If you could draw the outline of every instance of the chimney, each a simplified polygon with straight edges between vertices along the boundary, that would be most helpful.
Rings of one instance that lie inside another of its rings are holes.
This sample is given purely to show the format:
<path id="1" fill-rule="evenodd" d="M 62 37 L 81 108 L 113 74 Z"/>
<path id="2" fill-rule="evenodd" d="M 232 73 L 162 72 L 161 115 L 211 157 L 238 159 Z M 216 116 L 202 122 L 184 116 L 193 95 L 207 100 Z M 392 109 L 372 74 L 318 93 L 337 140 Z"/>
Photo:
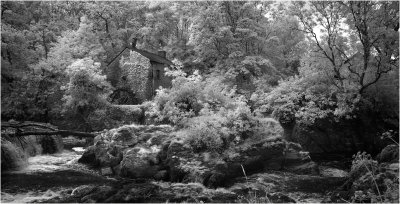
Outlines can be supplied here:
<path id="1" fill-rule="evenodd" d="M 166 51 L 158 51 L 158 55 L 164 58 L 166 58 Z"/>

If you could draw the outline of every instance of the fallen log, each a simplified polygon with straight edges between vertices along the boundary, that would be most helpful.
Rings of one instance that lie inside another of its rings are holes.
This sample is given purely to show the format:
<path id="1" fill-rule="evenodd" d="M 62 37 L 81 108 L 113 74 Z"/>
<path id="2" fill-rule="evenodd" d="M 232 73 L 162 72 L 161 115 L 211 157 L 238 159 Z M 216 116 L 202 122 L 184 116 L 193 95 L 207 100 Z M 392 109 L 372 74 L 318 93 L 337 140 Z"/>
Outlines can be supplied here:
<path id="1" fill-rule="evenodd" d="M 92 138 L 96 137 L 96 133 L 81 132 L 77 131 L 65 130 L 61 130 L 57 128 L 57 127 L 47 123 L 40 123 L 28 121 L 24 122 L 2 122 L 1 125 L 1 129 L 4 130 L 12 130 L 11 132 L 7 132 L 7 131 L 1 133 L 9 137 L 17 137 L 33 135 L 59 135 L 63 137 L 72 136 L 91 138 Z"/>
<path id="2" fill-rule="evenodd" d="M 21 136 L 36 135 L 59 135 L 63 137 L 72 136 L 83 137 L 87 137 L 92 138 L 96 137 L 96 134 L 90 133 L 73 131 L 63 130 L 57 130 L 55 131 L 31 131 L 21 132 L 17 132 L 13 135 L 17 136 Z"/>
<path id="3" fill-rule="evenodd" d="M 7 128 L 19 128 L 30 127 L 34 127 L 48 129 L 55 131 L 57 130 L 57 127 L 47 123 L 42 123 L 27 121 L 21 123 L 17 122 L 3 122 L 1 123 L 1 127 L 2 129 Z"/>

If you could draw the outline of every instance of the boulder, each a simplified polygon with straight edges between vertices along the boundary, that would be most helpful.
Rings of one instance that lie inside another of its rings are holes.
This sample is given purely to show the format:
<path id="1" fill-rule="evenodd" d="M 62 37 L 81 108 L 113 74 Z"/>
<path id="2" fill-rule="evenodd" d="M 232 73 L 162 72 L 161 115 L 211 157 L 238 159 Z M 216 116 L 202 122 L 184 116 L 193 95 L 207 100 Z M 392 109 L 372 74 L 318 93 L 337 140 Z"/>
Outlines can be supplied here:
<path id="1" fill-rule="evenodd" d="M 400 146 L 392 144 L 394 145 L 389 145 L 384 148 L 377 156 L 377 161 L 381 163 L 384 162 L 394 163 L 398 163 L 399 161 L 399 147 Z"/>
<path id="2" fill-rule="evenodd" d="M 98 166 L 98 164 L 96 160 L 96 157 L 95 152 L 96 148 L 95 146 L 91 146 L 87 148 L 86 149 L 82 155 L 78 160 L 79 163 L 89 164 L 94 166 Z"/>
<path id="3" fill-rule="evenodd" d="M 135 129 L 128 126 L 124 126 L 120 128 L 115 132 L 114 132 L 111 138 L 112 142 L 113 142 L 116 144 L 126 146 L 133 146 L 138 143 L 138 139 L 136 134 L 135 133 Z"/>
<path id="4" fill-rule="evenodd" d="M 170 140 L 173 136 L 172 132 L 173 128 L 168 125 L 161 125 L 157 126 L 153 125 L 133 125 L 126 125 L 106 131 L 101 132 L 94 140 L 95 144 L 87 148 L 78 162 L 89 164 L 100 169 L 107 169 L 108 173 L 110 171 L 117 175 L 133 178 L 154 178 L 164 180 L 169 177 L 163 173 L 159 173 L 160 170 L 165 170 L 165 169 L 161 161 L 165 161 L 166 157 L 166 154 Z"/>
<path id="5" fill-rule="evenodd" d="M 61 136 L 44 136 L 40 138 L 40 142 L 39 142 L 42 148 L 42 153 L 47 154 L 52 154 L 63 150 L 63 141 Z"/>
<path id="6" fill-rule="evenodd" d="M 321 176 L 328 177 L 333 177 L 344 178 L 349 177 L 349 173 L 346 171 L 340 169 L 329 167 L 323 166 L 319 166 L 319 172 Z"/>
<path id="7" fill-rule="evenodd" d="M 286 141 L 281 138 L 275 138 L 255 141 L 248 140 L 238 145 L 232 146 L 221 153 L 210 152 L 194 153 L 190 146 L 180 141 L 175 141 L 170 144 L 168 148 L 166 164 L 169 168 L 171 181 L 188 182 L 199 182 L 209 187 L 213 187 L 224 186 L 233 178 L 265 170 L 279 170 L 283 168 L 285 164 L 285 153 L 290 145 Z M 292 154 L 292 158 L 288 160 L 288 163 L 292 162 L 297 164 L 301 164 L 309 161 L 300 156 L 295 158 Z M 295 151 L 292 147 L 291 151 Z"/>
<path id="8" fill-rule="evenodd" d="M 96 167 L 113 167 L 117 165 L 121 162 L 122 158 L 122 154 L 121 151 L 122 147 L 114 144 L 110 143 L 97 142 L 96 145 L 88 147 L 85 151 L 82 156 L 77 162 L 89 164 Z"/>
<path id="9" fill-rule="evenodd" d="M 84 186 L 80 186 L 76 188 L 72 191 L 71 196 L 76 197 L 81 197 L 90 193 L 93 192 L 96 187 L 95 185 L 82 185 Z"/>
<path id="10" fill-rule="evenodd" d="M 133 178 L 151 178 L 155 176 L 160 168 L 159 164 L 160 162 L 158 158 L 158 154 L 160 149 L 155 146 L 151 148 L 141 147 L 136 147 L 129 149 L 124 152 L 123 158 L 120 165 L 121 166 L 120 171 L 120 175 L 123 176 Z"/>

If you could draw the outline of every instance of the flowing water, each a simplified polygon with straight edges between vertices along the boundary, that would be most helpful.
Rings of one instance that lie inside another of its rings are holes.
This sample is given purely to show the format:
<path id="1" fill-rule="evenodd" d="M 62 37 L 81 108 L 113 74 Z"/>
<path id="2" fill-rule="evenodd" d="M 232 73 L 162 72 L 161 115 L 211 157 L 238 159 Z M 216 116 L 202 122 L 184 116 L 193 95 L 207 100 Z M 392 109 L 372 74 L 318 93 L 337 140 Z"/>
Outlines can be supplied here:
<path id="1" fill-rule="evenodd" d="M 1 179 L 1 202 L 15 202 L 19 203 L 34 202 L 38 202 L 53 198 L 60 196 L 64 193 L 70 193 L 75 188 L 82 185 L 110 183 L 113 179 L 99 175 L 98 172 L 90 170 L 84 165 L 77 163 L 83 148 L 73 148 L 73 150 L 64 150 L 60 153 L 45 155 L 37 155 L 28 159 L 28 164 L 24 167 L 15 171 L 2 172 Z"/>
<path id="2" fill-rule="evenodd" d="M 77 161 L 84 150 L 83 148 L 72 148 L 72 150 L 64 150 L 60 153 L 44 155 L 39 155 L 29 158 L 19 170 L 2 172 L 1 179 L 1 202 L 14 202 L 21 203 L 44 202 L 50 199 L 63 198 L 67 195 L 71 195 L 73 189 L 83 185 L 100 185 L 107 184 L 111 185 L 117 183 L 116 179 L 103 176 L 97 171 L 91 170 L 85 165 L 78 163 Z M 245 178 L 238 178 L 233 180 L 231 189 L 258 189 L 258 186 L 267 186 L 271 192 L 281 192 L 295 199 L 300 202 L 320 202 L 326 197 L 326 193 L 331 191 L 343 183 L 343 178 L 335 178 L 307 175 L 297 175 L 292 173 L 278 172 L 280 171 L 255 174 Z"/>

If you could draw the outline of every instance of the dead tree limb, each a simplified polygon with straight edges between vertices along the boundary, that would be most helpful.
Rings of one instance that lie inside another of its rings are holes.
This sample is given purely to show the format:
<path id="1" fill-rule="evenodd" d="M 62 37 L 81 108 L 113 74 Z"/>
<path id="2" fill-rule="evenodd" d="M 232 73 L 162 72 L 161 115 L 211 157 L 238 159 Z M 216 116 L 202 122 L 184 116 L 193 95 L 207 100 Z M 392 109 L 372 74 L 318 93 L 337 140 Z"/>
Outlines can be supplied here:
<path id="1" fill-rule="evenodd" d="M 44 123 L 40 123 L 27 121 L 25 122 L 2 122 L 1 125 L 2 132 L 2 136 L 3 134 L 8 137 L 17 137 L 33 135 L 47 135 L 45 136 L 54 135 L 59 135 L 63 137 L 72 136 L 91 138 L 92 138 L 96 137 L 96 133 L 81 132 L 77 131 L 65 130 L 59 130 L 57 127 L 50 124 Z"/>
<path id="2" fill-rule="evenodd" d="M 17 136 L 21 136 L 36 135 L 59 135 L 63 137 L 72 136 L 83 137 L 87 137 L 92 138 L 96 137 L 96 134 L 89 133 L 83 132 L 74 131 L 62 130 L 58 130 L 54 131 L 31 131 L 21 132 L 17 132 L 13 135 Z"/>

